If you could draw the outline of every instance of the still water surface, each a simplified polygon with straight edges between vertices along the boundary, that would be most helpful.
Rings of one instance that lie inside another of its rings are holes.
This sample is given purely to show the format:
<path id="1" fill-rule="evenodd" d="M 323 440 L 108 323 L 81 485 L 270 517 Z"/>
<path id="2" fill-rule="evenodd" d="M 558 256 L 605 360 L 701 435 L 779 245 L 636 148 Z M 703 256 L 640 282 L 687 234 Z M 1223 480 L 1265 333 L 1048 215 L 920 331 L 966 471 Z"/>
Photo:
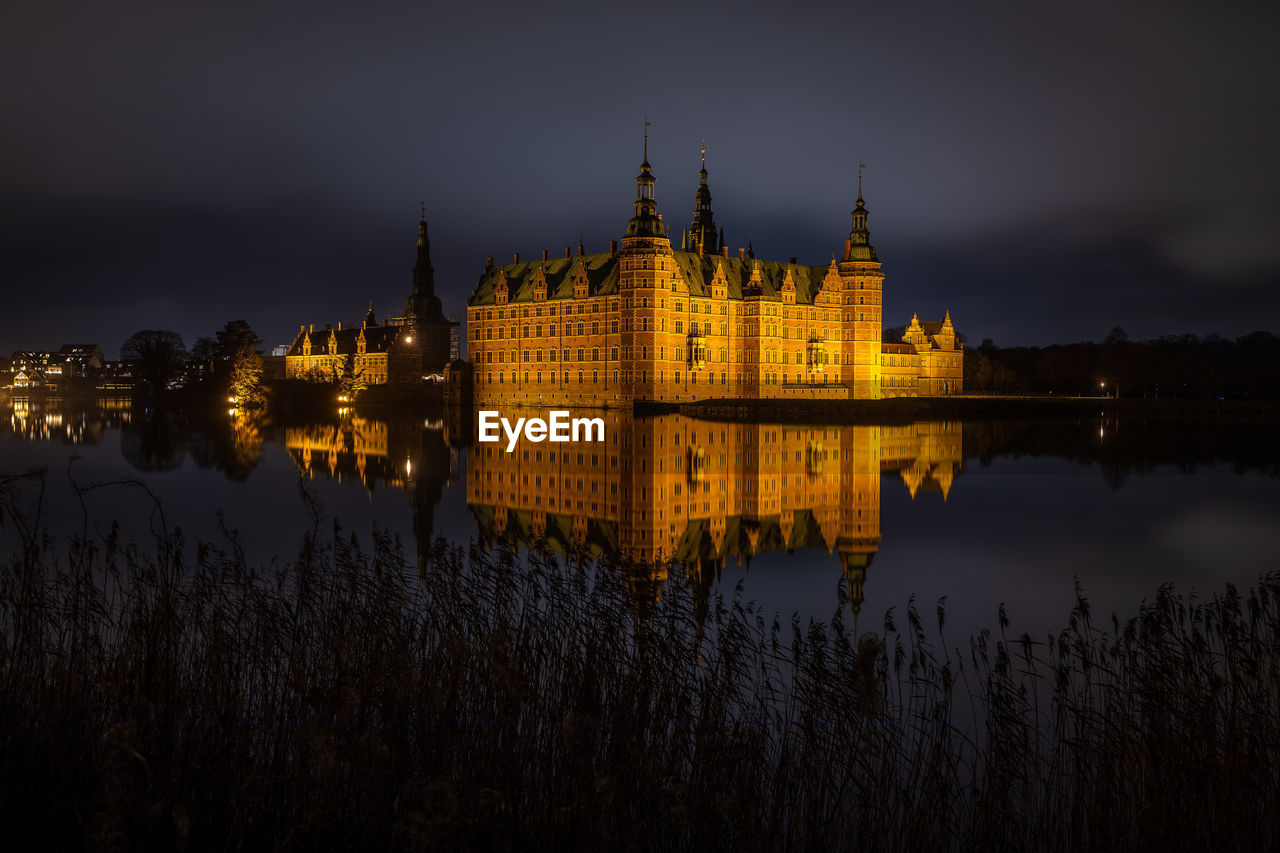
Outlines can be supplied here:
<path id="1" fill-rule="evenodd" d="M 302 488 L 317 496 L 329 522 L 367 542 L 375 524 L 400 537 L 411 563 L 431 538 L 525 548 L 540 540 L 555 548 L 644 559 L 672 555 L 690 568 L 702 596 L 742 594 L 787 618 L 830 618 L 841 586 L 852 599 L 860 630 L 878 630 L 885 612 L 914 596 L 927 614 L 946 596 L 948 642 L 965 646 L 964 636 L 995 624 L 998 604 L 1005 602 L 1015 631 L 1041 635 L 1064 626 L 1079 581 L 1098 615 L 1127 617 L 1164 582 L 1208 595 L 1280 567 L 1280 461 L 1272 424 L 1099 418 L 1043 421 L 937 422 L 851 426 L 720 423 L 669 415 L 641 418 L 609 413 L 604 444 L 521 444 L 509 455 L 504 445 L 474 444 L 474 423 L 462 412 L 377 411 L 288 427 L 261 428 L 242 421 L 205 422 L 132 410 L 121 403 L 13 401 L 0 440 L 0 470 L 9 475 L 41 469 L 44 477 L 10 480 L 1 536 L 11 550 L 22 530 L 39 524 L 56 536 L 105 535 L 112 521 L 145 548 L 154 530 L 177 526 L 190 542 L 240 543 L 256 564 L 292 558 L 309 524 Z"/>

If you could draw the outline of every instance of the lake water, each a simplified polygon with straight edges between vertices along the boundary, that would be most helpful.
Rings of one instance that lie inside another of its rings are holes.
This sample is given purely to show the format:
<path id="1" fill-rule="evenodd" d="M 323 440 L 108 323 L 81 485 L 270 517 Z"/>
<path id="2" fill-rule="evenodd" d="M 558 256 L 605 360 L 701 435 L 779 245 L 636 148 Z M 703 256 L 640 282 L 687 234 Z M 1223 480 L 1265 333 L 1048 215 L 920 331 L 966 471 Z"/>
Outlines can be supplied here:
<path id="1" fill-rule="evenodd" d="M 852 599 L 860 630 L 879 630 L 885 611 L 915 598 L 926 615 L 946 596 L 948 642 L 963 646 L 965 635 L 996 624 L 997 606 L 1006 603 L 1014 632 L 1041 636 L 1064 626 L 1079 582 L 1100 616 L 1129 616 L 1165 582 L 1209 596 L 1231 583 L 1244 587 L 1280 564 L 1280 461 L 1273 424 L 1211 420 L 1084 418 L 1039 421 L 929 422 L 859 426 L 748 424 L 606 414 L 605 442 L 592 444 L 478 444 L 469 412 L 351 411 L 331 421 L 265 429 L 231 418 L 212 423 L 130 409 L 124 402 L 17 401 L 10 405 L 7 429 L 0 433 L 0 470 L 5 473 L 4 543 L 15 549 L 24 532 L 41 526 L 57 537 L 106 535 L 113 521 L 144 548 L 156 530 L 178 526 L 190 543 L 239 541 L 256 564 L 293 557 L 310 519 L 300 488 L 312 493 L 342 534 L 368 542 L 375 524 L 400 537 L 411 563 L 431 536 L 495 547 L 536 545 L 644 560 L 673 556 L 688 567 L 702 596 L 732 595 L 736 586 L 784 618 L 830 618 L 842 587 Z"/>

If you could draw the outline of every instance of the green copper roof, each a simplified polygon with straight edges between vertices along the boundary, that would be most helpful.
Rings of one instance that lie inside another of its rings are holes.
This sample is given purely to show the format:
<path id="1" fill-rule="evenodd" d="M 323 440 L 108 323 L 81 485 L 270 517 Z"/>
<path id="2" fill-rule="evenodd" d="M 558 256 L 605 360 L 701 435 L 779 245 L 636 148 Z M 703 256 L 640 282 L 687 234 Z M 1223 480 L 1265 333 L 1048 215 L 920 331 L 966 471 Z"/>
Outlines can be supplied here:
<path id="1" fill-rule="evenodd" d="M 493 267 L 480 277 L 468 302 L 471 306 L 495 304 L 494 292 L 501 273 L 507 275 L 509 303 L 527 303 L 533 300 L 533 286 L 539 267 L 543 269 L 547 284 L 549 300 L 573 298 L 573 286 L 579 263 L 585 264 L 591 296 L 619 293 L 619 274 L 618 257 L 602 253 L 578 257 L 531 261 Z M 787 270 L 791 270 L 796 289 L 796 303 L 811 304 L 829 269 L 827 265 L 808 265 L 708 255 L 701 256 L 690 252 L 673 252 L 674 260 L 692 296 L 711 296 L 711 284 L 717 270 L 722 267 L 726 278 L 728 298 L 741 300 L 754 268 L 759 265 L 761 277 L 761 296 L 771 299 L 780 298 Z"/>
<path id="2" fill-rule="evenodd" d="M 547 298 L 551 300 L 572 298 L 574 285 L 579 265 L 585 265 L 591 295 L 618 293 L 618 272 L 617 257 L 602 253 L 578 257 L 553 259 L 546 261 L 538 260 L 494 267 L 481 276 L 469 300 L 468 305 L 491 305 L 495 303 L 495 292 L 500 274 L 506 274 L 509 302 L 532 302 L 537 270 L 542 267 L 547 284 Z"/>

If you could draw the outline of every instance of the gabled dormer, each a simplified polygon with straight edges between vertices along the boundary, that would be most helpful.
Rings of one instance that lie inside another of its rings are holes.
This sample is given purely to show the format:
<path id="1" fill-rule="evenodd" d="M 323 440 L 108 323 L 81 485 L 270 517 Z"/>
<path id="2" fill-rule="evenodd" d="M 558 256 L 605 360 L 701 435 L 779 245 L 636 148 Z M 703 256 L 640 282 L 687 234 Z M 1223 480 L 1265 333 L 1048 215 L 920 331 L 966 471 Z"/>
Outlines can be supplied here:
<path id="1" fill-rule="evenodd" d="M 785 273 L 781 289 L 781 296 L 783 304 L 788 305 L 794 305 L 796 300 L 796 286 L 792 268 L 788 266 Z"/>
<path id="2" fill-rule="evenodd" d="M 763 279 L 761 269 L 761 265 L 759 261 L 753 261 L 750 275 L 743 285 L 744 296 L 749 295 L 763 295 Z"/>
<path id="3" fill-rule="evenodd" d="M 544 267 L 540 264 L 535 272 L 532 285 L 532 297 L 534 302 L 541 302 L 546 300 L 547 296 L 547 282 Z"/>
<path id="4" fill-rule="evenodd" d="M 724 269 L 724 263 L 722 258 L 717 258 L 716 268 L 711 281 L 711 294 L 714 299 L 723 299 L 727 297 L 728 282 Z"/>
<path id="5" fill-rule="evenodd" d="M 589 296 L 590 282 L 586 269 L 585 261 L 580 260 L 576 267 L 573 280 L 574 299 L 584 299 Z"/>
<path id="6" fill-rule="evenodd" d="M 330 330 L 329 336 L 327 342 L 326 347 L 328 355 L 333 355 L 337 354 L 338 344 L 335 330 Z"/>
<path id="7" fill-rule="evenodd" d="M 362 326 L 359 335 L 356 340 L 356 351 L 358 355 L 365 355 L 367 352 L 367 339 L 365 333 L 365 327 Z"/>
<path id="8" fill-rule="evenodd" d="M 815 296 L 814 302 L 835 302 L 845 286 L 839 272 L 838 262 L 833 258 L 830 265 L 821 283 L 819 291 Z"/>
<path id="9" fill-rule="evenodd" d="M 495 303 L 499 305 L 506 305 L 508 301 L 508 280 L 504 270 L 499 269 L 498 280 L 495 286 Z"/>

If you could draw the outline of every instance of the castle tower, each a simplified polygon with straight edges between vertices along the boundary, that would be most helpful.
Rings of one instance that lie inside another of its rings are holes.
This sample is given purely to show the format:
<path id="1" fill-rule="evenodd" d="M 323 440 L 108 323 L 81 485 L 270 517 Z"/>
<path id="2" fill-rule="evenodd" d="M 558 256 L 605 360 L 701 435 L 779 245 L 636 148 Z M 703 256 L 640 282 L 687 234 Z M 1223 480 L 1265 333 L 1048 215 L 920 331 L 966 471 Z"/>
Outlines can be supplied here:
<path id="1" fill-rule="evenodd" d="M 682 339 L 667 328 L 668 299 L 675 288 L 678 274 L 669 238 L 658 210 L 654 191 L 656 182 L 647 158 L 647 132 L 640 174 L 636 178 L 636 195 L 633 218 L 628 222 L 621 242 L 619 284 L 621 295 L 622 343 L 624 355 L 624 395 L 639 400 L 658 400 L 667 397 L 663 386 L 672 381 L 682 363 L 675 359 L 676 346 Z"/>
<path id="2" fill-rule="evenodd" d="M 701 147 L 702 165 L 699 174 L 699 186 L 695 195 L 695 208 L 688 236 L 687 250 L 699 254 L 717 254 L 720 250 L 720 244 L 711 206 L 711 196 L 708 184 L 708 173 L 706 169 L 706 155 L 707 147 L 704 142 Z"/>
<path id="3" fill-rule="evenodd" d="M 842 356 L 841 381 L 851 389 L 851 396 L 856 399 L 877 399 L 881 393 L 881 371 L 882 301 L 883 277 L 880 264 L 869 236 L 869 214 L 863 199 L 860 170 L 856 204 L 852 213 L 852 226 L 839 267 L 839 274 L 843 284 L 842 329 L 844 341 L 850 342 Z"/>
<path id="4" fill-rule="evenodd" d="M 420 354 L 422 375 L 440 372 L 450 359 L 452 330 L 458 324 L 444 315 L 440 298 L 435 294 L 434 272 L 430 256 L 430 240 L 424 207 L 418 230 L 416 261 L 413 270 L 413 290 L 405 304 L 405 321 L 409 328 L 402 340 L 402 345 L 412 347 Z"/>
<path id="5" fill-rule="evenodd" d="M 430 243 L 427 223 L 424 209 L 424 218 L 420 220 L 417 241 L 417 255 L 413 273 L 413 290 L 405 306 L 406 314 L 411 314 L 419 320 L 438 320 L 443 318 L 442 305 L 441 301 L 434 293 L 434 272 L 430 257 Z"/>

